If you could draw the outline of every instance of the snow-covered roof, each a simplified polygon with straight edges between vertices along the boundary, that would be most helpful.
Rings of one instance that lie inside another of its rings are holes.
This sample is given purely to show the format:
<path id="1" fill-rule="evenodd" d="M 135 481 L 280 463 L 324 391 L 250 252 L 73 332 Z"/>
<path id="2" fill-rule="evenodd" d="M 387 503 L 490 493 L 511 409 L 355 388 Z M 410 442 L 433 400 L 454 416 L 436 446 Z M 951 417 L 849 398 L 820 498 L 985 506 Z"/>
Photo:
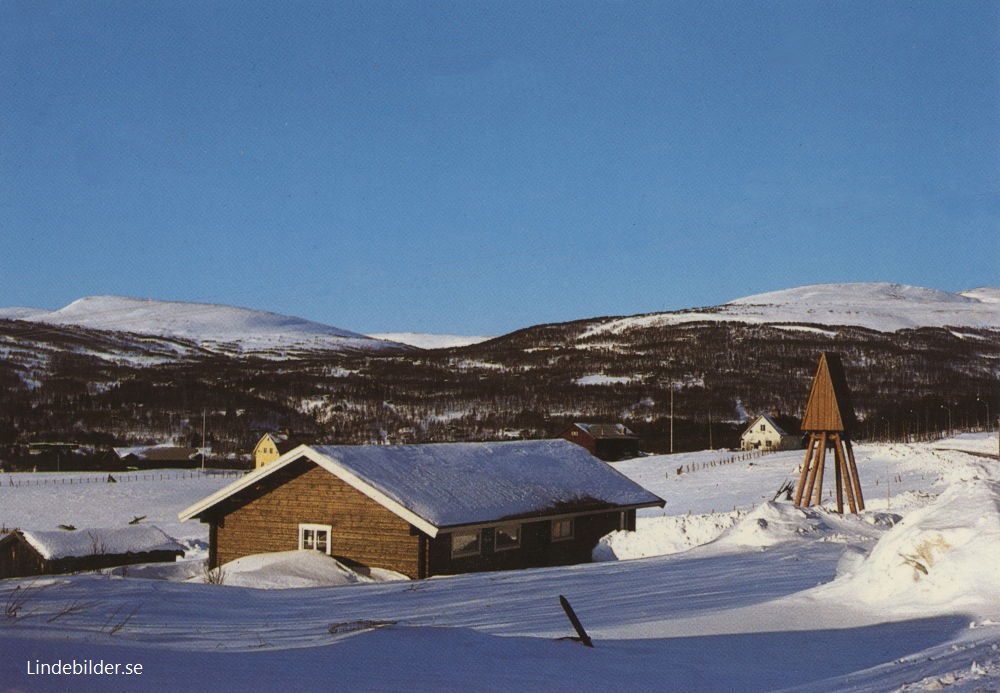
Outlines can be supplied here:
<path id="1" fill-rule="evenodd" d="M 743 435 L 745 436 L 753 432 L 757 423 L 763 420 L 767 422 L 775 431 L 779 436 L 787 436 L 794 435 L 777 422 L 777 421 L 773 416 L 766 414 L 762 414 L 755 418 L 748 426 Z"/>
<path id="2" fill-rule="evenodd" d="M 454 443 L 400 446 L 301 446 L 178 514 L 182 520 L 198 517 L 213 506 L 304 456 L 431 536 L 435 537 L 442 528 L 485 523 L 522 517 L 580 512 L 590 510 L 662 506 L 664 501 L 572 442 L 555 440 L 484 443 Z"/>
<path id="3" fill-rule="evenodd" d="M 575 426 L 588 433 L 595 438 L 629 438 L 636 437 L 635 433 L 621 423 L 615 424 L 591 423 L 574 423 Z"/>
<path id="4" fill-rule="evenodd" d="M 152 461 L 177 460 L 188 460 L 194 458 L 203 452 L 201 448 L 178 446 L 170 444 L 159 444 L 150 446 L 117 447 L 113 449 L 117 456 L 123 459 L 131 454 L 140 459 Z"/>
<path id="5" fill-rule="evenodd" d="M 172 551 L 184 554 L 185 548 L 157 527 L 150 525 L 145 526 L 135 525 L 119 528 L 87 528 L 70 531 L 56 530 L 52 531 L 18 530 L 21 536 L 47 560 L 75 557 L 82 557 L 100 554 L 116 555 L 130 553 L 144 553 L 156 551 Z"/>

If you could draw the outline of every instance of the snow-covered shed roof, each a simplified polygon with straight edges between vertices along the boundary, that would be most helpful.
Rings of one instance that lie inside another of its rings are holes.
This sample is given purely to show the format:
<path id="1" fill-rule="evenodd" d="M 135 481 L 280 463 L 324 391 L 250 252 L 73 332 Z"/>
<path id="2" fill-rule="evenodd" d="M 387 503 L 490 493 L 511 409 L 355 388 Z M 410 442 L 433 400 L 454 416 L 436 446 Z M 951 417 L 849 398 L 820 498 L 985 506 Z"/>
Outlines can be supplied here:
<path id="1" fill-rule="evenodd" d="M 307 458 L 433 537 L 443 528 L 494 522 L 499 520 L 606 509 L 621 509 L 664 505 L 664 501 L 572 442 L 553 440 L 482 443 L 454 443 L 396 446 L 301 446 L 179 513 L 181 521 L 198 517 L 222 501 L 297 460 Z"/>
<path id="2" fill-rule="evenodd" d="M 161 445 L 125 447 L 113 448 L 118 457 L 123 459 L 133 454 L 136 458 L 151 461 L 181 461 L 193 459 L 202 453 L 202 449 L 193 447 L 177 446 L 166 444 Z"/>
<path id="3" fill-rule="evenodd" d="M 185 548 L 157 527 L 150 525 L 135 525 L 118 528 L 87 528 L 70 531 L 58 530 L 46 531 L 26 530 L 22 529 L 17 531 L 43 558 L 50 560 L 74 557 L 83 557 L 99 554 L 113 555 L 147 553 L 157 551 L 171 551 L 183 555 Z"/>
<path id="4" fill-rule="evenodd" d="M 630 438 L 637 437 L 635 433 L 621 423 L 614 424 L 600 423 L 578 423 L 572 424 L 596 438 Z"/>

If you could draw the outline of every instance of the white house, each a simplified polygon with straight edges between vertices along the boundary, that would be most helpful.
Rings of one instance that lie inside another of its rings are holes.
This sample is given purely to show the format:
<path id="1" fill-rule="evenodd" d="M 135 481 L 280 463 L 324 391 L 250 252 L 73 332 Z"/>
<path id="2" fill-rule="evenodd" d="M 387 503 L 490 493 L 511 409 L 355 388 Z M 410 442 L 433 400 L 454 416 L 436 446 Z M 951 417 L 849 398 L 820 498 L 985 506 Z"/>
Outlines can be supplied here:
<path id="1" fill-rule="evenodd" d="M 786 417 L 781 417 L 776 411 L 769 414 L 763 414 L 752 420 L 741 436 L 741 450 L 784 450 L 797 449 L 801 447 L 801 436 L 798 430 L 797 422 Z"/>

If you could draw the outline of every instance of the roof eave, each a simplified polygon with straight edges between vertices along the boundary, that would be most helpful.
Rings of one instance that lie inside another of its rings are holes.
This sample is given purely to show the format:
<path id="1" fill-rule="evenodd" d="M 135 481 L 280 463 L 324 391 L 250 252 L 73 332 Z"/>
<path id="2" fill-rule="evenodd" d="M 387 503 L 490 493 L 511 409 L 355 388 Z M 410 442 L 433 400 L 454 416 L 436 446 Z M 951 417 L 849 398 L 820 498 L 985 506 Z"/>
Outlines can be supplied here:
<path id="1" fill-rule="evenodd" d="M 541 512 L 502 517 L 489 520 L 481 520 L 474 522 L 442 525 L 438 528 L 440 532 L 445 533 L 463 529 L 473 529 L 489 527 L 505 524 L 525 523 L 532 521 L 547 521 L 587 515 L 614 512 L 622 512 L 650 507 L 664 507 L 666 503 L 662 498 L 657 500 L 634 504 L 622 505 L 613 505 L 603 508 L 583 508 L 573 511 L 559 510 L 548 513 Z"/>

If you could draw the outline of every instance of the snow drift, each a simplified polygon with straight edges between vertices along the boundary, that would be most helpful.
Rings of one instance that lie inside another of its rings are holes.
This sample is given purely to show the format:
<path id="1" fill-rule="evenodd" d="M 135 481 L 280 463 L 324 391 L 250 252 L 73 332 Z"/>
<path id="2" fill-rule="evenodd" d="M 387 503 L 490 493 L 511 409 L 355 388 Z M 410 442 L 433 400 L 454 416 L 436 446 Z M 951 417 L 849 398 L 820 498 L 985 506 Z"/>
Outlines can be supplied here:
<path id="1" fill-rule="evenodd" d="M 901 613 L 925 613 L 932 608 L 950 612 L 1000 604 L 1000 482 L 977 479 L 952 485 L 930 505 L 913 511 L 884 535 L 854 572 L 831 585 L 831 589 L 842 590 L 866 604 Z"/>
<path id="2" fill-rule="evenodd" d="M 294 550 L 242 557 L 223 565 L 216 574 L 219 584 L 264 589 L 339 586 L 362 583 L 384 582 L 409 579 L 402 575 L 389 570 L 371 569 L 360 572 L 323 553 L 310 550 Z M 190 582 L 206 582 L 205 576 L 193 577 Z"/>

